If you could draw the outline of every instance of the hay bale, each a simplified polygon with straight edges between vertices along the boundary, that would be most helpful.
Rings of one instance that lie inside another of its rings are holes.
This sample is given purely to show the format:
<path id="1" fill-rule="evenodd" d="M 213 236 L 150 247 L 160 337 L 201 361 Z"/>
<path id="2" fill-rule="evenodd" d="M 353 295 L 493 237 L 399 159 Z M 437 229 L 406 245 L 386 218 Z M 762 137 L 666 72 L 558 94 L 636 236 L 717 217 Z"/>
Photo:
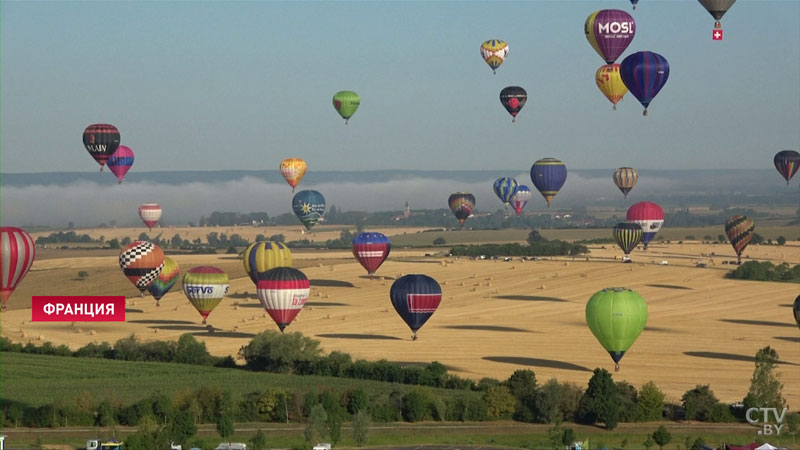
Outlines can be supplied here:
<path id="1" fill-rule="evenodd" d="M 464 283 L 463 282 L 459 282 L 458 285 L 459 286 L 464 286 Z"/>
<path id="2" fill-rule="evenodd" d="M 447 266 L 447 262 L 444 260 L 442 260 L 441 263 L 442 266 Z"/>
<path id="3" fill-rule="evenodd" d="M 80 328 L 78 328 L 74 331 L 77 333 L 81 333 L 84 331 Z"/>
<path id="4" fill-rule="evenodd" d="M 44 336 L 42 335 L 38 335 L 36 339 L 39 341 L 43 341 L 44 340 Z"/>
<path id="5" fill-rule="evenodd" d="M 157 329 L 158 328 L 154 329 L 154 333 L 156 334 L 160 331 Z"/>
<path id="6" fill-rule="evenodd" d="M 177 311 L 178 310 L 178 306 L 175 306 L 173 309 L 173 311 Z"/>
<path id="7" fill-rule="evenodd" d="M 328 314 L 323 318 L 325 319 L 329 319 L 331 318 L 330 314 Z"/>
<path id="8" fill-rule="evenodd" d="M 21 329 L 20 333 L 22 338 L 25 338 L 27 336 L 24 330 L 23 332 Z"/>
<path id="9" fill-rule="evenodd" d="M 469 290 L 472 292 L 478 291 L 477 290 L 477 288 L 474 287 Z"/>
<path id="10" fill-rule="evenodd" d="M 444 285 L 447 285 L 447 281 L 444 281 L 440 284 Z"/>
<path id="11" fill-rule="evenodd" d="M 513 270 L 516 268 L 515 265 L 512 265 L 511 268 Z"/>
<path id="12" fill-rule="evenodd" d="M 235 304 L 233 309 L 236 310 L 240 309 L 239 308 L 239 305 L 237 304 Z"/>
<path id="13" fill-rule="evenodd" d="M 541 285 L 540 285 L 539 289 L 542 290 L 546 289 L 545 288 L 545 285 L 543 284 Z"/>
<path id="14" fill-rule="evenodd" d="M 565 266 L 569 266 L 569 262 L 564 262 L 563 266 L 564 265 Z"/>

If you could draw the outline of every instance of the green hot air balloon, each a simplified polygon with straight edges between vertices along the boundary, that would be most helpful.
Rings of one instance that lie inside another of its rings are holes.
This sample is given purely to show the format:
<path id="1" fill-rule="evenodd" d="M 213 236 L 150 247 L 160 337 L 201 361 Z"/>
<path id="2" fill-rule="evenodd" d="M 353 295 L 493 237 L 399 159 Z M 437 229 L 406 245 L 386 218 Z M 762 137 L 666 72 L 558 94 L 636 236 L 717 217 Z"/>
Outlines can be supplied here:
<path id="1" fill-rule="evenodd" d="M 638 337 L 645 327 L 648 315 L 646 302 L 638 293 L 626 288 L 607 288 L 595 293 L 588 301 L 585 312 L 587 322 L 592 332 L 604 348 L 608 351 L 615 363 L 615 370 L 619 372 L 619 362 L 626 352 Z"/>
<path id="2" fill-rule="evenodd" d="M 360 98 L 355 92 L 349 91 L 338 91 L 333 98 L 333 105 L 337 112 L 346 120 L 346 124 L 348 124 L 349 120 L 357 110 L 360 104 Z"/>

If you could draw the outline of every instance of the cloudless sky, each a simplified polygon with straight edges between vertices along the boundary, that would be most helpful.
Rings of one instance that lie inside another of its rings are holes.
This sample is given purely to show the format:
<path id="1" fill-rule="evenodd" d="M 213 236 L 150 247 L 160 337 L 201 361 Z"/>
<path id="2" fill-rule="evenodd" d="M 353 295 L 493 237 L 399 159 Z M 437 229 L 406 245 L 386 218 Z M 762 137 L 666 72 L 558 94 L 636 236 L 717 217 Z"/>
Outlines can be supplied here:
<path id="1" fill-rule="evenodd" d="M 293 155 L 308 160 L 310 170 L 426 169 L 519 169 L 524 173 L 537 158 L 556 156 L 575 169 L 622 167 L 683 169 L 771 167 L 775 151 L 800 148 L 800 1 L 739 1 L 723 17 L 724 41 L 711 41 L 713 19 L 696 0 L 642 0 L 634 12 L 627 0 L 591 1 L 554 0 L 518 2 L 221 2 L 0 2 L 1 172 L 97 171 L 98 166 L 82 146 L 81 133 L 91 123 L 113 123 L 136 155 L 133 171 L 242 169 L 277 170 L 279 160 Z M 627 10 L 636 19 L 637 35 L 618 62 L 633 51 L 648 50 L 662 54 L 671 64 L 670 78 L 643 118 L 640 103 L 629 93 L 615 111 L 594 84 L 594 72 L 603 62 L 583 36 L 583 23 L 591 11 L 613 8 Z M 507 40 L 511 52 L 495 76 L 479 55 L 479 43 L 492 37 Z M 528 90 L 528 102 L 514 125 L 497 98 L 501 88 L 516 84 Z M 362 103 L 347 127 L 332 107 L 331 97 L 339 90 L 355 90 Z"/>

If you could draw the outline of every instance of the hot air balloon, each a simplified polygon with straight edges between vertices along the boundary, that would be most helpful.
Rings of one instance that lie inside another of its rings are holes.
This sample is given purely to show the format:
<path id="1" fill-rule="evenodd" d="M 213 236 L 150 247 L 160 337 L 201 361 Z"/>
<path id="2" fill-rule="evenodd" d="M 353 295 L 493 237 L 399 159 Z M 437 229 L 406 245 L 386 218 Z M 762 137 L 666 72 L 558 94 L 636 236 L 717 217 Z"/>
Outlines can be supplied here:
<path id="1" fill-rule="evenodd" d="M 349 122 L 349 118 L 351 118 L 358 108 L 360 104 L 360 98 L 355 92 L 349 91 L 338 91 L 333 98 L 333 105 L 337 112 L 346 120 L 347 125 Z"/>
<path id="2" fill-rule="evenodd" d="M 292 188 L 292 192 L 293 194 L 296 187 L 305 175 L 307 167 L 306 163 L 303 159 L 297 158 L 286 158 L 280 164 L 280 170 L 281 174 Z"/>
<path id="3" fill-rule="evenodd" d="M 515 122 L 517 115 L 524 106 L 527 100 L 527 93 L 522 87 L 516 86 L 509 86 L 501 90 L 500 97 L 500 101 L 504 107 L 512 117 L 512 122 Z"/>
<path id="4" fill-rule="evenodd" d="M 613 235 L 616 242 L 625 254 L 624 262 L 630 261 L 629 257 L 632 250 L 641 242 L 643 234 L 642 228 L 639 224 L 626 222 L 622 222 L 617 224 L 614 228 Z"/>
<path id="5" fill-rule="evenodd" d="M 317 190 L 303 190 L 294 195 L 292 202 L 292 207 L 296 215 L 309 231 L 323 215 L 325 208 L 325 199 Z"/>
<path id="6" fill-rule="evenodd" d="M 467 218 L 472 214 L 475 206 L 475 198 L 471 193 L 463 192 L 458 192 L 450 195 L 448 199 L 448 203 L 451 210 L 462 226 Z"/>
<path id="7" fill-rule="evenodd" d="M 481 56 L 492 69 L 494 74 L 496 73 L 496 69 L 503 63 L 508 54 L 509 50 L 508 44 L 505 41 L 492 39 L 483 42 L 480 48 Z"/>
<path id="8" fill-rule="evenodd" d="M 157 222 L 158 222 L 162 214 L 162 209 L 160 205 L 155 203 L 148 203 L 140 205 L 140 206 L 138 211 L 141 219 L 148 227 L 151 232 L 153 227 Z"/>
<path id="9" fill-rule="evenodd" d="M 505 204 L 506 208 L 509 204 L 518 187 L 517 181 L 513 178 L 506 177 L 502 177 L 494 181 L 493 185 L 493 189 L 498 198 Z"/>
<path id="10" fill-rule="evenodd" d="M 532 165 L 530 173 L 531 178 L 534 185 L 547 202 L 549 208 L 552 200 L 563 186 L 567 177 L 567 170 L 565 164 L 561 161 L 555 158 L 544 158 L 537 161 Z"/>
<path id="11" fill-rule="evenodd" d="M 589 15 L 584 26 L 585 35 L 590 44 L 607 64 L 613 64 L 619 56 L 623 53 L 635 36 L 635 22 L 632 16 L 624 11 L 613 9 L 597 10 Z"/>
<path id="12" fill-rule="evenodd" d="M 257 290 L 260 301 L 262 305 L 278 326 L 282 332 L 291 323 L 308 300 L 310 288 L 310 282 L 304 273 L 299 270 L 289 267 L 276 267 L 259 275 Z"/>
<path id="13" fill-rule="evenodd" d="M 615 371 L 619 371 L 619 362 L 644 329 L 647 321 L 648 312 L 646 302 L 638 293 L 626 288 L 606 288 L 594 294 L 587 303 L 585 313 L 587 323 L 593 334 L 610 355 L 615 363 Z"/>
<path id="14" fill-rule="evenodd" d="M 669 65 L 666 59 L 659 54 L 647 51 L 642 51 L 630 55 L 625 58 L 621 64 L 620 69 L 620 74 L 623 82 L 628 89 L 640 102 L 645 107 L 643 115 L 647 117 L 647 108 L 653 99 L 663 87 L 667 81 L 669 76 Z"/>
<path id="15" fill-rule="evenodd" d="M 165 256 L 161 248 L 157 245 L 148 241 L 135 241 L 122 249 L 119 255 L 119 264 L 125 275 L 139 290 L 142 297 L 150 284 L 153 282 L 160 273 L 165 263 Z"/>
<path id="16" fill-rule="evenodd" d="M 635 10 L 639 0 L 630 0 L 631 4 L 633 5 L 633 9 Z"/>
<path id="17" fill-rule="evenodd" d="M 441 302 L 442 292 L 440 285 L 431 277 L 419 274 L 404 275 L 395 281 L 390 290 L 390 297 L 395 310 L 407 324 L 413 332 L 412 340 L 417 340 L 417 332 L 435 312 Z"/>
<path id="18" fill-rule="evenodd" d="M 742 215 L 733 215 L 725 222 L 725 232 L 729 240 L 737 255 L 737 264 L 741 264 L 741 255 L 745 248 L 752 239 L 754 230 L 754 224 L 753 220 L 746 216 Z"/>
<path id="19" fill-rule="evenodd" d="M 699 0 L 699 3 L 714 17 L 715 21 L 714 28 L 721 30 L 721 19 L 728 10 L 735 2 L 735 0 Z"/>
<path id="20" fill-rule="evenodd" d="M 229 279 L 226 273 L 218 268 L 210 266 L 199 266 L 191 269 L 184 275 L 182 283 L 184 293 L 191 303 L 198 311 L 203 318 L 202 324 L 207 324 L 206 319 L 213 310 L 222 300 L 228 292 L 229 288 Z"/>
<path id="21" fill-rule="evenodd" d="M 101 172 L 106 162 L 117 149 L 120 143 L 120 132 L 115 126 L 108 124 L 95 124 L 87 126 L 83 134 L 83 142 L 85 147 L 89 153 L 101 167 Z"/>
<path id="22" fill-rule="evenodd" d="M 242 258 L 245 271 L 256 286 L 258 282 L 259 275 L 267 271 L 276 267 L 290 267 L 292 263 L 292 255 L 291 251 L 287 245 L 281 242 L 267 241 L 258 241 L 246 247 Z"/>
<path id="23" fill-rule="evenodd" d="M 627 211 L 626 218 L 628 222 L 636 223 L 641 226 L 643 233 L 642 241 L 645 250 L 661 228 L 664 221 L 664 214 L 662 208 L 655 203 L 649 202 L 640 202 L 631 206 Z"/>
<path id="24" fill-rule="evenodd" d="M 777 153 L 774 157 L 774 164 L 779 173 L 784 177 L 788 186 L 790 181 L 790 180 L 795 174 L 800 166 L 800 153 L 793 150 L 784 150 Z"/>
<path id="25" fill-rule="evenodd" d="M 26 275 L 30 269 L 35 259 L 35 244 L 33 239 L 27 232 L 20 228 L 12 227 L 0 227 L 0 271 L 2 274 L 2 284 L 0 287 L 0 297 L 3 310 L 6 308 L 6 304 L 9 298 L 18 285 Z"/>
<path id="26" fill-rule="evenodd" d="M 793 306 L 793 314 L 799 328 L 800 326 L 800 296 L 798 296 L 795 300 Z"/>
<path id="27" fill-rule="evenodd" d="M 630 191 L 636 184 L 638 180 L 638 175 L 637 170 L 631 167 L 620 167 L 615 170 L 613 177 L 614 182 L 619 189 L 624 195 L 625 199 Z"/>
<path id="28" fill-rule="evenodd" d="M 364 232 L 356 236 L 352 242 L 354 255 L 361 265 L 367 270 L 369 275 L 373 275 L 387 258 L 390 252 L 391 246 L 389 238 L 383 234 L 378 232 Z"/>
<path id="29" fill-rule="evenodd" d="M 628 91 L 620 75 L 620 64 L 602 65 L 596 72 L 595 81 L 600 90 L 613 105 L 612 109 L 616 111 L 616 105 Z"/>
<path id="30" fill-rule="evenodd" d="M 524 207 L 530 199 L 532 195 L 531 191 L 529 187 L 525 185 L 519 185 L 515 193 L 512 197 L 511 202 L 512 207 L 514 207 L 516 214 L 520 215 Z"/>
<path id="31" fill-rule="evenodd" d="M 118 184 L 121 184 L 126 174 L 134 163 L 134 155 L 132 151 L 128 146 L 120 145 L 111 157 L 107 160 L 107 164 L 111 171 L 119 179 Z"/>
<path id="32" fill-rule="evenodd" d="M 156 306 L 160 306 L 160 300 L 177 282 L 180 275 L 180 269 L 177 263 L 172 258 L 166 257 L 164 259 L 164 264 L 159 274 L 148 287 L 147 289 L 153 296 L 157 302 Z"/>

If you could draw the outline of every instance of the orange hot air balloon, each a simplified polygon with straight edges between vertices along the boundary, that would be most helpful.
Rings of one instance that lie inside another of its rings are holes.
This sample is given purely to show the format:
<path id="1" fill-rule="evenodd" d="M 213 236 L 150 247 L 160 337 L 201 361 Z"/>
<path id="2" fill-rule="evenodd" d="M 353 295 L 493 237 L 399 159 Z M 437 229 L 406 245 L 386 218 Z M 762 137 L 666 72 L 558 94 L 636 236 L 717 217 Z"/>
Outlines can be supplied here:
<path id="1" fill-rule="evenodd" d="M 628 91 L 620 75 L 620 64 L 602 65 L 596 72 L 595 79 L 597 85 L 600 90 L 608 99 L 614 105 L 612 109 L 616 111 L 616 105 Z"/>
<path id="2" fill-rule="evenodd" d="M 142 298 L 147 289 L 159 275 L 165 263 L 165 256 L 161 248 L 157 245 L 148 241 L 135 241 L 121 250 L 119 257 L 119 264 L 125 275 L 140 291 Z"/>
<path id="3" fill-rule="evenodd" d="M 280 170 L 281 174 L 292 188 L 293 194 L 296 187 L 305 175 L 307 168 L 307 164 L 303 159 L 297 158 L 286 158 L 280 164 Z"/>

